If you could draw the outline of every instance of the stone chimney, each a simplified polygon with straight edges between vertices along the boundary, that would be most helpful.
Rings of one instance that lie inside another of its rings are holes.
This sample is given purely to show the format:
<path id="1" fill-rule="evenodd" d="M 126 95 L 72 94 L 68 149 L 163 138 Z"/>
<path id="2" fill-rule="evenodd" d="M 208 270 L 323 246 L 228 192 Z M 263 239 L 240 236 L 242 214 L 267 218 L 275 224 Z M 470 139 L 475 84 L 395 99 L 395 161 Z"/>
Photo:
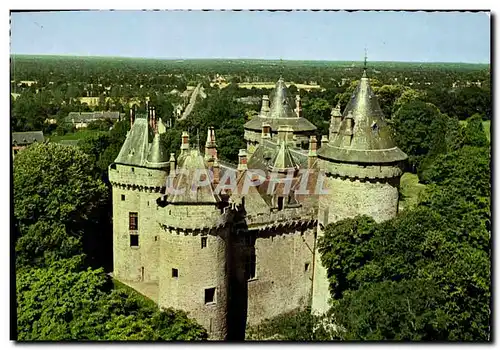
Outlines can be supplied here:
<path id="1" fill-rule="evenodd" d="M 220 178 L 220 168 L 219 163 L 217 158 L 215 158 L 213 164 L 213 184 L 215 185 L 219 184 Z"/>
<path id="2" fill-rule="evenodd" d="M 309 140 L 309 144 L 308 163 L 308 168 L 311 168 L 316 159 L 317 155 L 317 139 L 315 135 L 311 135 Z"/>
<path id="3" fill-rule="evenodd" d="M 278 127 L 278 144 L 280 144 L 283 142 L 288 143 L 293 142 L 293 129 L 291 126 L 287 125 L 283 125 Z"/>
<path id="4" fill-rule="evenodd" d="M 152 114 L 153 114 L 152 111 L 152 107 L 149 107 L 148 110 L 148 118 L 149 126 L 150 126 L 152 130 L 154 130 L 154 126 Z"/>
<path id="5" fill-rule="evenodd" d="M 322 135 L 321 141 L 321 145 L 323 145 L 327 144 L 329 140 L 328 141 L 328 136 L 326 135 Z"/>
<path id="6" fill-rule="evenodd" d="M 296 101 L 295 99 L 296 105 L 295 112 L 297 115 L 297 117 L 301 117 L 302 112 L 302 108 L 300 95 L 296 95 Z"/>
<path id="7" fill-rule="evenodd" d="M 132 108 L 130 108 L 130 127 L 131 129 L 135 120 L 135 110 Z"/>
<path id="8" fill-rule="evenodd" d="M 182 132 L 181 141 L 181 153 L 184 153 L 188 151 L 190 147 L 189 146 L 189 136 L 188 132 L 184 131 Z"/>
<path id="9" fill-rule="evenodd" d="M 267 95 L 263 95 L 262 100 L 261 114 L 264 116 L 267 116 L 269 113 L 270 109 L 270 105 L 269 96 Z"/>
<path id="10" fill-rule="evenodd" d="M 264 122 L 262 125 L 262 131 L 261 138 L 264 139 L 271 139 L 271 127 L 269 123 Z"/>
<path id="11" fill-rule="evenodd" d="M 338 134 L 342 119 L 342 115 L 340 111 L 340 101 L 336 106 L 336 107 L 332 109 L 331 114 L 330 126 L 329 131 L 329 139 L 332 140 Z"/>
<path id="12" fill-rule="evenodd" d="M 213 127 L 209 127 L 208 130 L 207 134 L 207 138 L 205 146 L 205 159 L 209 160 L 213 160 L 217 158 L 217 150 L 216 145 L 215 132 Z"/>
<path id="13" fill-rule="evenodd" d="M 350 146 L 354 132 L 354 120 L 351 112 L 349 112 L 347 116 L 345 118 L 346 124 L 346 128 L 343 137 L 343 146 Z"/>
<path id="14" fill-rule="evenodd" d="M 170 153 L 170 160 L 169 158 L 170 166 L 170 171 L 169 176 L 173 177 L 174 175 L 175 177 L 175 153 Z"/>
<path id="15" fill-rule="evenodd" d="M 237 169 L 240 173 L 245 171 L 248 169 L 247 166 L 247 151 L 244 149 L 240 149 L 239 152 L 238 156 L 239 160 Z"/>

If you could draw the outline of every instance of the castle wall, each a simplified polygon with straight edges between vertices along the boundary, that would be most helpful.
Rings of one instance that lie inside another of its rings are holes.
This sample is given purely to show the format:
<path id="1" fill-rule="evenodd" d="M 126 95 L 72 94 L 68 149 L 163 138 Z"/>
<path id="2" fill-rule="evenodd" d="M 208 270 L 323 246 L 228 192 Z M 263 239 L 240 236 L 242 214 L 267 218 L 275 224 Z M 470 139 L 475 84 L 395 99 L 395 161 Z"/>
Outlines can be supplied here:
<path id="1" fill-rule="evenodd" d="M 310 302 L 312 283 L 314 236 L 315 228 L 302 230 L 296 229 L 285 231 L 271 229 L 267 232 L 262 231 L 255 241 L 256 267 L 256 274 L 255 279 L 248 281 L 248 305 L 247 324 L 253 325 L 261 322 L 267 318 L 271 318 L 290 311 L 308 306 Z M 307 271 L 304 264 L 308 264 Z"/>
<path id="2" fill-rule="evenodd" d="M 319 196 L 318 220 L 318 238 L 323 235 L 323 228 L 327 225 L 348 218 L 352 218 L 359 215 L 368 215 L 379 223 L 397 216 L 399 197 L 399 184 L 401 173 L 400 165 L 364 166 L 323 162 L 322 167 L 326 174 L 323 187 L 328 193 Z M 322 313 L 328 311 L 330 294 L 326 268 L 321 264 L 321 254 L 316 250 L 312 307 L 313 312 Z M 346 177 L 347 173 L 351 176 L 357 174 L 358 177 Z"/>
<path id="3" fill-rule="evenodd" d="M 126 281 L 145 282 L 151 282 L 158 281 L 158 259 L 160 239 L 160 228 L 157 219 L 158 207 L 155 200 L 161 195 L 152 188 L 127 186 L 126 182 L 149 183 L 156 186 L 165 175 L 164 171 L 141 168 L 135 168 L 133 174 L 131 170 L 132 167 L 117 165 L 115 169 L 109 169 L 110 179 L 113 185 L 112 191 L 113 211 L 113 271 L 115 278 Z M 130 212 L 137 213 L 138 221 L 138 231 L 129 230 L 129 216 Z M 138 246 L 131 246 L 131 234 L 138 234 Z"/>
<path id="4" fill-rule="evenodd" d="M 159 263 L 159 307 L 170 307 L 184 310 L 208 331 L 211 339 L 225 339 L 227 335 L 228 273 L 228 228 L 220 228 L 216 230 L 204 229 L 194 231 L 170 227 L 165 229 L 161 234 L 161 249 Z M 210 213 L 216 217 L 221 212 L 207 206 L 186 206 L 178 207 L 169 205 L 163 209 L 162 219 L 167 223 L 181 220 L 190 221 L 193 226 L 202 226 L 206 224 L 203 219 Z M 205 289 L 216 288 L 213 302 L 206 303 Z M 206 246 L 202 247 L 202 238 L 206 238 Z M 185 209 L 189 210 L 189 217 L 185 217 Z M 173 269 L 178 269 L 176 278 Z"/>

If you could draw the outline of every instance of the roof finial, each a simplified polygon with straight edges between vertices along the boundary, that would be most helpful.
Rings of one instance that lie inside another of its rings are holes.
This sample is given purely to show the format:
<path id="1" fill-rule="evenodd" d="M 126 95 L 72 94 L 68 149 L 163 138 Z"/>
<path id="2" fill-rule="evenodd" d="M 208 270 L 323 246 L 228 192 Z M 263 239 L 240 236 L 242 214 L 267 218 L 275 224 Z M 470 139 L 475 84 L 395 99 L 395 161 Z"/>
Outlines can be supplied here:
<path id="1" fill-rule="evenodd" d="M 199 128 L 197 128 L 197 149 L 199 152 L 200 148 L 199 133 Z"/>
<path id="2" fill-rule="evenodd" d="M 367 66 L 367 50 L 365 46 L 365 50 L 364 63 L 364 72 L 366 72 Z"/>
<path id="3" fill-rule="evenodd" d="M 280 56 L 280 81 L 282 78 L 284 70 L 283 60 Z"/>

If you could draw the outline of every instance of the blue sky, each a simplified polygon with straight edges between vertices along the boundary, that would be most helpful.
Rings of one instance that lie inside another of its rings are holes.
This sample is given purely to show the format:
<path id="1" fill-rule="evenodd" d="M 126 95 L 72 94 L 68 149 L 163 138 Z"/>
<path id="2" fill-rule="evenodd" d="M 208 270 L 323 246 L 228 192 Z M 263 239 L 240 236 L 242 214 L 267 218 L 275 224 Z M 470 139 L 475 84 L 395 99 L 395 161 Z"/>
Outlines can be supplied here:
<path id="1" fill-rule="evenodd" d="M 51 54 L 161 58 L 243 58 L 317 60 L 363 60 L 365 46 L 368 52 L 368 59 L 374 61 L 462 62 L 475 63 L 490 63 L 490 18 L 486 13 L 446 12 L 315 12 L 309 11 L 277 12 L 155 11 L 73 11 L 69 12 L 11 13 L 11 54 Z"/>

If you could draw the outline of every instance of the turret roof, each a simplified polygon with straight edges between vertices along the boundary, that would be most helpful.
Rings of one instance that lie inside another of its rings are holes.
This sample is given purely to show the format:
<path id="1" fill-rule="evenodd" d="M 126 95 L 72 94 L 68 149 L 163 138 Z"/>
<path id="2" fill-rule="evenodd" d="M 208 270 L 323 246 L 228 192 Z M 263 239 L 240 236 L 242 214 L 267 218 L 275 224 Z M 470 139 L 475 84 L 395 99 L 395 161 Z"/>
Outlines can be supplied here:
<path id="1" fill-rule="evenodd" d="M 371 88 L 366 72 L 365 70 L 353 96 L 344 111 L 342 120 L 338 134 L 331 138 L 327 144 L 321 147 L 318 151 L 318 157 L 344 162 L 367 163 L 387 163 L 401 161 L 407 158 L 406 154 L 397 147 L 391 135 L 391 131 L 385 120 L 377 99 Z M 352 121 L 353 126 L 351 131 L 349 125 Z"/>
<path id="2" fill-rule="evenodd" d="M 263 123 L 269 123 L 273 131 L 276 130 L 282 125 L 288 125 L 292 127 L 295 132 L 306 131 L 313 131 L 317 129 L 316 126 L 306 119 L 302 117 L 298 117 L 294 110 L 293 111 L 295 102 L 289 97 L 285 81 L 280 77 L 269 97 L 270 103 L 270 109 L 267 115 L 260 114 L 260 115 L 254 117 L 244 125 L 244 128 L 257 131 L 261 131 Z"/>

